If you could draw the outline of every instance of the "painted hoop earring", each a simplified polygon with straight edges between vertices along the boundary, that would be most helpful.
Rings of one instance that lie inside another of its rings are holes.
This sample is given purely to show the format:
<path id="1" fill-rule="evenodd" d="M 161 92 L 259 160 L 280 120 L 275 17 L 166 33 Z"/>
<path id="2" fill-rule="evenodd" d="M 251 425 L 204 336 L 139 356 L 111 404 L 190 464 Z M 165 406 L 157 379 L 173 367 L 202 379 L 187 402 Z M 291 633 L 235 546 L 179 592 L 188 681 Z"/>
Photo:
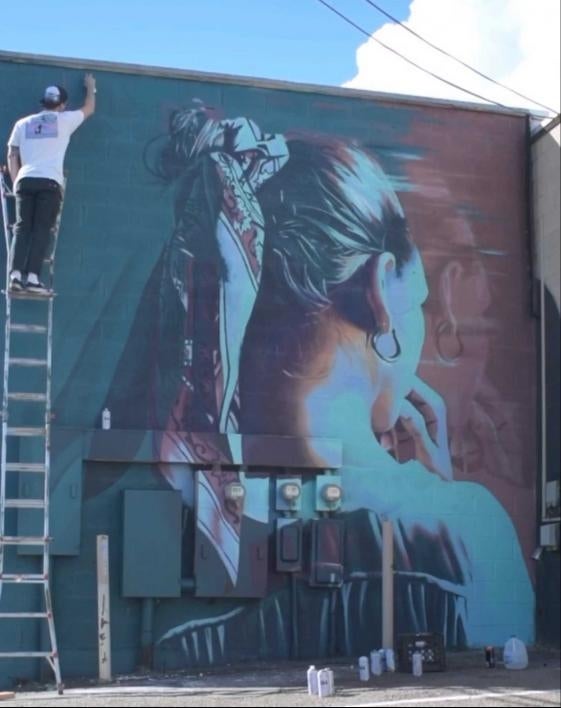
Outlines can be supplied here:
<path id="1" fill-rule="evenodd" d="M 401 347 L 396 335 L 395 329 L 392 329 L 391 332 L 384 333 L 382 332 L 378 332 L 371 337 L 371 346 L 379 358 L 386 363 L 394 363 L 401 357 Z M 380 352 L 379 343 L 381 337 L 391 335 L 393 338 L 395 349 L 394 353 L 389 356 Z"/>
<path id="2" fill-rule="evenodd" d="M 439 324 L 436 330 L 436 348 L 439 355 L 442 360 L 448 363 L 453 363 L 460 358 L 464 351 L 464 346 L 457 327 L 447 319 Z M 455 341 L 455 350 L 451 354 L 447 354 L 443 345 L 443 339 L 453 337 Z"/>

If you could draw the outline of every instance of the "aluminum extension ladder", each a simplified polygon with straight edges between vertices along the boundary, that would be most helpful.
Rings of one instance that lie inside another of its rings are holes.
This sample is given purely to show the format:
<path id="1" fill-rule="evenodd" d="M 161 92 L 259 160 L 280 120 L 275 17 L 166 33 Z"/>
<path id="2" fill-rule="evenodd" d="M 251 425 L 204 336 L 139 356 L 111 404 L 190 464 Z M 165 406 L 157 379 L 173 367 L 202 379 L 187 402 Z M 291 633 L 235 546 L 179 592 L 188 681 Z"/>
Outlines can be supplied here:
<path id="1" fill-rule="evenodd" d="M 54 295 L 52 290 L 55 252 L 60 222 L 60 213 L 54 232 L 51 253 L 44 263 L 48 266 L 48 295 L 33 294 L 26 291 L 10 292 L 8 288 L 10 267 L 13 256 L 13 224 L 9 221 L 15 205 L 14 195 L 6 180 L 6 174 L 3 169 L 0 174 L 0 191 L 5 239 L 6 243 L 5 340 L 2 403 L 1 473 L 0 482 L 0 629 L 7 620 L 36 620 L 47 623 L 50 650 L 46 651 L 0 651 L 0 659 L 31 658 L 45 658 L 52 669 L 59 695 L 63 691 L 50 588 L 49 525 L 52 340 Z M 3 586 L 8 584 L 37 585 L 42 587 L 42 609 L 38 612 L 4 611 L 2 596 Z M 19 523 L 13 535 L 7 535 L 7 513 L 9 509 L 29 510 L 34 517 L 42 513 L 42 536 L 19 535 Z M 40 558 L 35 559 L 40 566 L 35 573 L 6 572 L 5 567 L 17 559 L 17 547 L 41 547 Z M 42 392 L 11 391 L 12 378 L 24 369 L 29 374 L 36 373 L 45 384 Z M 14 497 L 13 489 L 21 489 L 29 475 L 42 477 L 42 495 L 37 498 Z M 34 461 L 26 461 L 9 459 L 13 446 L 11 440 L 32 443 L 36 443 Z M 41 425 L 27 426 L 10 423 L 13 408 L 15 413 L 31 416 L 43 421 Z M 22 317 L 28 304 L 17 301 L 33 300 L 39 303 L 31 306 L 41 314 L 41 322 L 29 323 L 29 315 Z M 17 344 L 26 352 L 35 348 L 47 351 L 38 358 L 11 355 Z"/>

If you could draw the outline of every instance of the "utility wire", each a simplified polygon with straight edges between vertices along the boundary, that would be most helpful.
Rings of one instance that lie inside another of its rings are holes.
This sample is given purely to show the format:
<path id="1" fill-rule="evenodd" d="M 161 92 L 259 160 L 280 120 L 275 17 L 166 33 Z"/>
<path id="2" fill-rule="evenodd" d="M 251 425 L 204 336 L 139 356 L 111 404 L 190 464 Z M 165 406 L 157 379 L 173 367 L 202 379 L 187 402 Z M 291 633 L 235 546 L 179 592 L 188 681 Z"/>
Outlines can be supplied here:
<path id="1" fill-rule="evenodd" d="M 502 108 L 509 109 L 506 105 L 485 97 L 450 81 L 421 66 L 415 62 L 380 40 L 376 38 L 363 28 L 331 5 L 325 0 L 317 0 L 322 4 L 348 24 L 352 26 L 368 38 L 402 59 L 409 64 L 438 80 L 463 92 L 479 98 L 479 99 Z"/>
<path id="2" fill-rule="evenodd" d="M 386 11 L 376 3 L 371 0 L 364 0 L 371 6 L 386 17 L 427 45 L 444 55 L 483 78 L 512 93 L 519 97 L 545 109 L 554 114 L 558 114 L 559 112 L 542 103 L 531 98 L 504 84 L 494 79 L 433 43 Z"/>

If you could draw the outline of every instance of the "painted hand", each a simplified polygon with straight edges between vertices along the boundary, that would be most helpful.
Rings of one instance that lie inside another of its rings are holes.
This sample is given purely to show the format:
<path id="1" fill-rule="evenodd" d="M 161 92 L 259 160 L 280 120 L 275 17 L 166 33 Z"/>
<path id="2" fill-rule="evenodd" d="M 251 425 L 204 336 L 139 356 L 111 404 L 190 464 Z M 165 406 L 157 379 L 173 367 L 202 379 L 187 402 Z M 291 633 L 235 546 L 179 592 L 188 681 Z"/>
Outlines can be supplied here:
<path id="1" fill-rule="evenodd" d="M 449 448 L 445 404 L 442 398 L 424 382 L 416 377 L 413 388 L 401 408 L 400 417 L 393 436 L 393 451 L 398 461 L 402 462 L 409 459 L 416 459 L 430 471 L 436 474 L 445 480 L 451 480 L 453 476 L 451 458 Z"/>

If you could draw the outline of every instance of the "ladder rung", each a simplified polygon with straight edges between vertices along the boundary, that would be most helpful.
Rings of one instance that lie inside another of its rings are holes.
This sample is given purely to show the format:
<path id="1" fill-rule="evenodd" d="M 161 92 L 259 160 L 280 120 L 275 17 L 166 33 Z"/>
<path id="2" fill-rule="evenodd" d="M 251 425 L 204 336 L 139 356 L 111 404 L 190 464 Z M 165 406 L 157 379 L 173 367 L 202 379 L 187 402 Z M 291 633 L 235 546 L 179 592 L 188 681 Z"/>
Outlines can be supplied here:
<path id="1" fill-rule="evenodd" d="M 56 655 L 52 652 L 0 652 L 0 658 L 52 658 Z"/>
<path id="2" fill-rule="evenodd" d="M 28 367 L 32 367 L 47 366 L 47 360 L 45 359 L 31 358 L 15 357 L 9 359 L 9 364 L 12 365 Z"/>
<path id="3" fill-rule="evenodd" d="M 46 394 L 39 393 L 17 392 L 8 393 L 8 399 L 17 401 L 30 402 L 46 402 L 47 398 Z"/>
<path id="4" fill-rule="evenodd" d="M 43 499 L 5 499 L 5 508 L 24 509 L 41 509 L 45 508 L 45 503 Z"/>
<path id="5" fill-rule="evenodd" d="M 46 435 L 45 428 L 35 427 L 15 427 L 11 428 L 7 428 L 7 435 L 10 436 L 29 437 L 38 436 L 42 436 Z"/>
<path id="6" fill-rule="evenodd" d="M 13 299 L 28 300 L 49 300 L 53 298 L 55 294 L 51 289 L 46 293 L 36 293 L 28 291 L 29 290 L 15 291 L 9 290 L 8 292 L 9 296 Z M 2 292 L 5 293 L 4 289 Z"/>
<path id="7" fill-rule="evenodd" d="M 22 545 L 31 546 L 44 545 L 50 542 L 50 537 L 28 536 L 4 536 L 0 538 L 0 544 L 11 545 Z"/>
<path id="8" fill-rule="evenodd" d="M 15 332 L 28 333 L 42 334 L 47 332 L 47 327 L 43 325 L 25 324 L 17 323 L 10 326 L 11 331 Z"/>
<path id="9" fill-rule="evenodd" d="M 24 619 L 46 619 L 51 616 L 46 612 L 35 613 L 31 612 L 0 612 L 0 619 L 17 619 L 15 618 Z"/>
<path id="10" fill-rule="evenodd" d="M 41 575 L 35 574 L 0 574 L 0 582 L 8 583 L 23 584 L 43 584 L 48 583 L 48 576 Z"/>
<path id="11" fill-rule="evenodd" d="M 45 465 L 42 463 L 35 463 L 8 462 L 6 465 L 6 471 L 13 472 L 23 472 L 36 473 L 45 474 Z"/>

